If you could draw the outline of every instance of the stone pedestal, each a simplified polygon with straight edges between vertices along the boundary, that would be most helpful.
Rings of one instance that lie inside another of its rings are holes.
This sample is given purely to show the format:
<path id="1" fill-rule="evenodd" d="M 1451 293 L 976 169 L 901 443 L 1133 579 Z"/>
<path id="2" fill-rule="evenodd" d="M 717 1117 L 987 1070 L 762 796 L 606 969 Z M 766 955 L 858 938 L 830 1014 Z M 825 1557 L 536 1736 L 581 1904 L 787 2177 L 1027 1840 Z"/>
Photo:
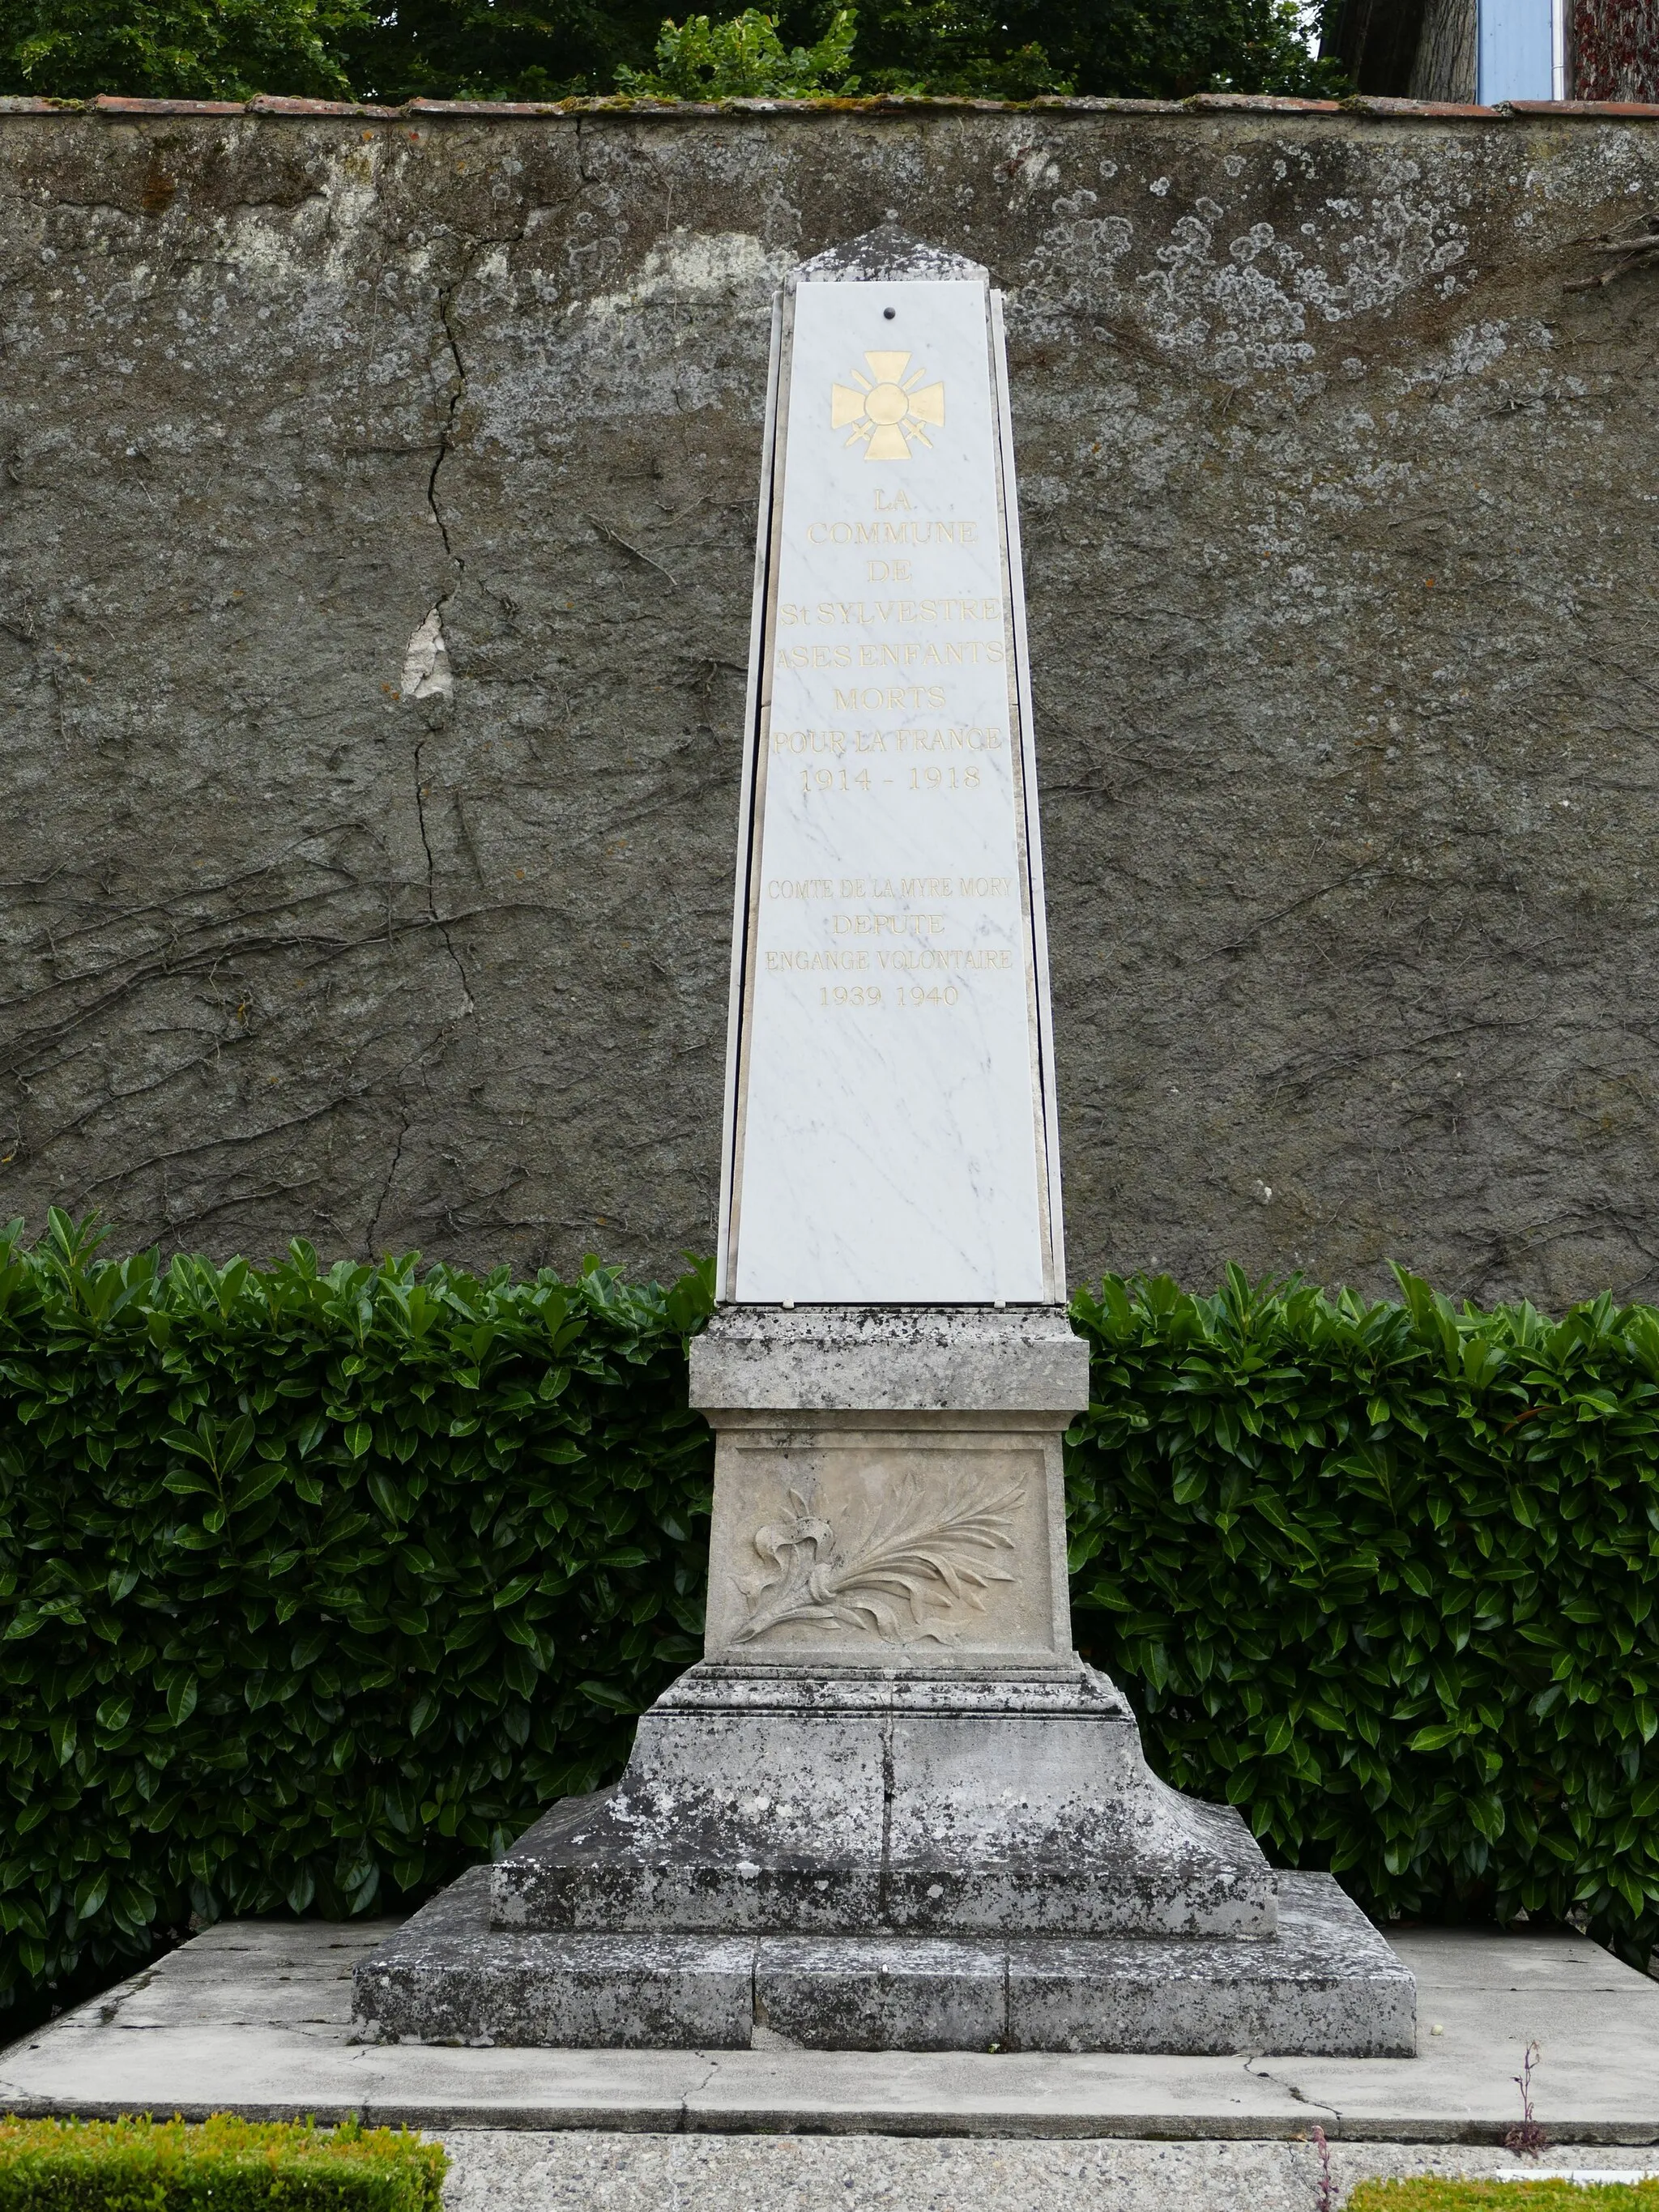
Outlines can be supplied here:
<path id="1" fill-rule="evenodd" d="M 691 1398 L 716 1431 L 717 1453 L 705 1651 L 709 1665 L 938 1670 L 1073 1668 L 1066 1562 L 1061 1436 L 1088 1399 L 1088 1351 L 1060 1309 L 885 1309 L 862 1307 L 726 1308 L 692 1346 Z"/>
<path id="2" fill-rule="evenodd" d="M 1414 2047 L 1415 1986 L 1384 1943 L 1327 1876 L 1276 1877 L 1235 1811 L 1182 1797 L 1151 1774 L 1122 1695 L 1070 1649 L 1060 1437 L 1087 1395 L 1087 1352 L 1059 1310 L 826 1309 L 725 1310 L 693 1348 L 692 1394 L 718 1432 L 706 1656 L 643 1717 L 626 1775 L 613 1789 L 556 1807 L 494 1868 L 469 1875 L 356 1970 L 360 2028 L 387 2039 L 741 2047 L 774 2036 L 817 2047 L 1408 2052 Z"/>

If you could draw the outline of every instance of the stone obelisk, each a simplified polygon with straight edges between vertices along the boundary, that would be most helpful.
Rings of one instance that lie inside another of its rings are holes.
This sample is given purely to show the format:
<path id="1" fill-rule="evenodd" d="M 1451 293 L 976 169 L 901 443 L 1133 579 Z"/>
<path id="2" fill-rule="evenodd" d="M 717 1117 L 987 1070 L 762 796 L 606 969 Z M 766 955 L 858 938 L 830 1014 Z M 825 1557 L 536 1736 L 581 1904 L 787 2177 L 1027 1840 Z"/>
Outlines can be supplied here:
<path id="1" fill-rule="evenodd" d="M 1123 1696 L 1071 1648 L 1060 1438 L 1089 1395 L 1086 1348 L 1067 1325 L 1036 784 L 1001 304 L 981 267 L 886 230 L 805 264 L 778 306 L 758 544 L 734 936 L 717 1313 L 692 1349 L 691 1395 L 718 1437 L 705 1656 L 643 1716 L 627 1772 L 614 1788 L 554 1808 L 497 1866 L 466 1876 L 357 1970 L 357 2017 L 377 2037 L 550 2044 L 876 2048 L 1407 2052 L 1415 2046 L 1413 1979 L 1328 1876 L 1275 1875 L 1236 1812 L 1182 1797 L 1152 1776 Z"/>

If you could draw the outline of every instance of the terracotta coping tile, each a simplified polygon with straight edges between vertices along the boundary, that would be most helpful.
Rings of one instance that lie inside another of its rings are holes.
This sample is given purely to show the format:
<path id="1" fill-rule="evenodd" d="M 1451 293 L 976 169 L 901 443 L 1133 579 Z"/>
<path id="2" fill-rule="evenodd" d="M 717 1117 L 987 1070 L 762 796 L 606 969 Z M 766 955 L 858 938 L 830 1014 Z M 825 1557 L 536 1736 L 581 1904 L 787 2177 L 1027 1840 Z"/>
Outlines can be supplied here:
<path id="1" fill-rule="evenodd" d="M 94 111 L 103 113 L 171 115 L 220 115 L 241 114 L 246 112 L 246 104 L 239 101 L 219 101 L 137 98 L 100 94 L 90 104 Z"/>
<path id="2" fill-rule="evenodd" d="M 323 101 L 289 96 L 261 94 L 247 103 L 249 112 L 301 116 L 313 115 L 322 117 L 334 116 L 356 117 L 366 112 L 359 104 L 349 101 Z"/>
<path id="3" fill-rule="evenodd" d="M 31 96 L 0 96 L 0 120 L 14 116 L 94 112 L 111 116 L 258 116 L 387 120 L 422 117 L 485 121 L 580 117 L 671 120 L 738 116 L 821 116 L 922 112 L 1009 113 L 1040 112 L 1047 115 L 1251 113 L 1389 119 L 1499 121 L 1513 118 L 1659 122 L 1659 103 L 1515 100 L 1492 106 L 1364 95 L 1338 101 L 1262 94 L 1200 94 L 1182 101 L 1046 94 L 1024 103 L 961 96 L 883 94 L 813 100 L 752 99 L 712 101 L 673 101 L 616 94 L 545 102 L 448 101 L 416 98 L 401 107 L 265 94 L 247 102 L 135 98 L 105 94 L 84 102 Z"/>
<path id="4" fill-rule="evenodd" d="M 1342 103 L 1347 112 L 1384 118 L 1464 118 L 1500 119 L 1505 111 L 1500 107 L 1467 103 L 1421 101 L 1386 96 L 1357 95 Z"/>
<path id="5" fill-rule="evenodd" d="M 1182 104 L 1188 110 L 1258 112 L 1291 112 L 1340 114 L 1343 103 L 1328 100 L 1315 100 L 1286 96 L 1219 93 L 1195 94 Z"/>
<path id="6" fill-rule="evenodd" d="M 1556 102 L 1515 100 L 1504 104 L 1513 113 L 1546 118 L 1555 116 L 1571 118 L 1622 118 L 1659 121 L 1659 106 L 1626 102 L 1565 101 Z"/>

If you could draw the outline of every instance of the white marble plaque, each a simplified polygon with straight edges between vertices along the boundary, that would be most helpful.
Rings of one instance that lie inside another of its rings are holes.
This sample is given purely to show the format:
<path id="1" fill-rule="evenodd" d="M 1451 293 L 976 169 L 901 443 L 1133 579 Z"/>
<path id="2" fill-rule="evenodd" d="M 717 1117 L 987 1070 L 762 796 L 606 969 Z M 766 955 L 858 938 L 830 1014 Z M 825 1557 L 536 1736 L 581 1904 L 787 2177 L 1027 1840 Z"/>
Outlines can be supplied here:
<path id="1" fill-rule="evenodd" d="M 1019 664 L 1024 645 L 999 321 L 983 279 L 920 280 L 802 282 L 784 305 L 757 660 L 742 882 L 720 1285 L 723 1297 L 757 1303 L 1040 1303 L 1061 1296 L 1034 772 Z"/>

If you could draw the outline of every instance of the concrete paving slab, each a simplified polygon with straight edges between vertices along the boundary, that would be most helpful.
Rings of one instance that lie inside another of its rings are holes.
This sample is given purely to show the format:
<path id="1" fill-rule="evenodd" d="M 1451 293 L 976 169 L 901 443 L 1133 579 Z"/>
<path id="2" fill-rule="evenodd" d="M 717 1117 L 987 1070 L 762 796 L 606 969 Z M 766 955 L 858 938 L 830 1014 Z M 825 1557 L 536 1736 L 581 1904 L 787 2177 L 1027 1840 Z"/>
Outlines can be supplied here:
<path id="1" fill-rule="evenodd" d="M 1445 2139 L 1499 2138 L 1519 2114 L 1514 2079 L 1528 2042 L 1541 2046 L 1534 2096 L 1540 2119 L 1561 2131 L 1597 2118 L 1628 2117 L 1637 2126 L 1659 2122 L 1659 1986 L 1587 1940 L 1569 1935 L 1507 1935 L 1462 1929 L 1422 1929 L 1392 1935 L 1396 1950 L 1419 1977 L 1420 2054 L 1410 2070 L 1421 2082 L 1413 2097 L 1424 2140 L 1438 2130 Z M 1311 2057 L 1297 2063 L 1293 2075 L 1278 2061 L 1256 2061 L 1257 2070 L 1293 2081 L 1299 2095 L 1341 2113 L 1344 2135 L 1382 2137 L 1394 2133 L 1400 2098 L 1375 2066 Z M 1603 2132 L 1573 2136 L 1581 2141 L 1621 2139 Z"/>
<path id="2" fill-rule="evenodd" d="M 810 2135 L 871 2137 L 1294 2141 L 1317 2121 L 1334 2141 L 1402 2145 L 1498 2142 L 1520 2114 L 1513 2078 L 1528 2041 L 1541 2044 L 1534 2088 L 1538 2112 L 1560 2144 L 1659 2144 L 1659 1988 L 1582 1938 L 1391 1929 L 1397 1951 L 1418 1975 L 1422 2033 L 1417 2059 L 1350 2060 L 802 2051 L 786 2045 L 726 2052 L 459 2048 L 354 2044 L 349 2022 L 350 1971 L 397 1923 L 224 1923 L 88 2005 L 0 2052 L 0 2107 L 27 2112 L 237 2110 L 264 2116 L 350 2114 L 439 2130 L 543 2130 L 717 2136 Z"/>

